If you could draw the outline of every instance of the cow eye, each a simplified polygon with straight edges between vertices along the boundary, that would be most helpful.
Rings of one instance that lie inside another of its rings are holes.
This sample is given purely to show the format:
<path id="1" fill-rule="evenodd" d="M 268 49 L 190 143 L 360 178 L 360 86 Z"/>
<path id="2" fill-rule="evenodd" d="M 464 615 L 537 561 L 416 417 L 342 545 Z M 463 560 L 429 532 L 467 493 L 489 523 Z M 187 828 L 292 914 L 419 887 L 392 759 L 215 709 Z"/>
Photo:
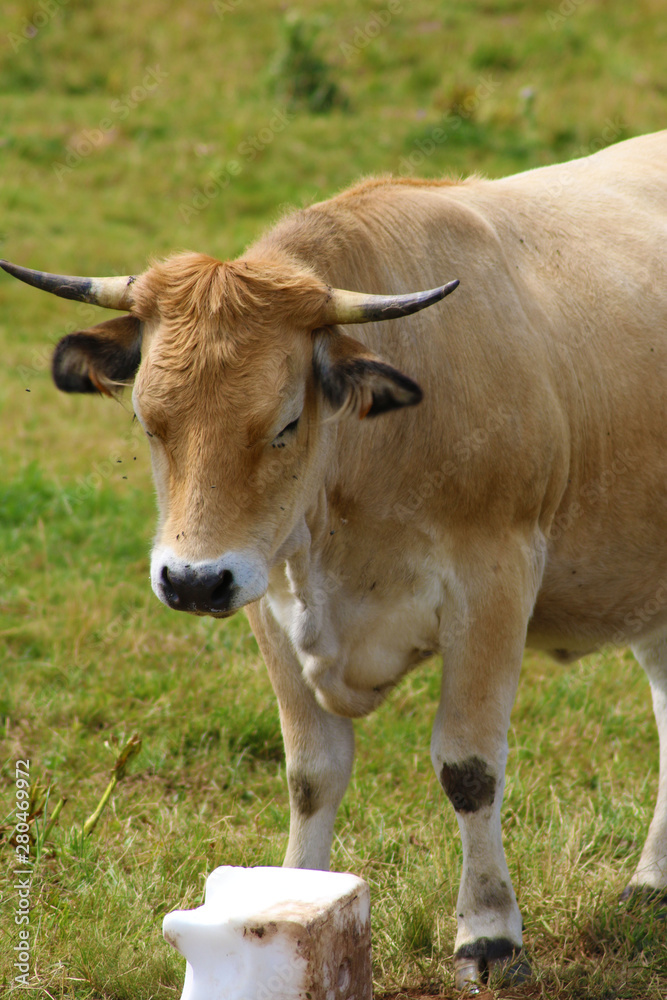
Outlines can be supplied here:
<path id="1" fill-rule="evenodd" d="M 282 430 L 278 436 L 279 437 L 292 431 L 296 429 L 300 418 L 298 417 L 292 421 Z"/>
<path id="2" fill-rule="evenodd" d="M 298 424 L 300 417 L 298 417 L 292 421 L 281 430 L 272 443 L 272 447 L 285 447 L 285 437 L 295 430 Z"/>

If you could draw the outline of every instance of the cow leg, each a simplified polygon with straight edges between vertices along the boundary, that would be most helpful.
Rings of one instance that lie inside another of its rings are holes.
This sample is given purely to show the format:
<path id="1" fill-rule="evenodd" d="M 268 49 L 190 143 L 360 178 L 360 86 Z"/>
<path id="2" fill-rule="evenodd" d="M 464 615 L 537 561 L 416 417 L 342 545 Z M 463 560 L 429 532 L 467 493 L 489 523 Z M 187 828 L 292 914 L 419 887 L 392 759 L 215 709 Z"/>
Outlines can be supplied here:
<path id="1" fill-rule="evenodd" d="M 527 626 L 543 565 L 538 550 L 521 541 L 503 545 L 478 543 L 479 562 L 471 560 L 457 570 L 449 592 L 453 604 L 449 627 L 443 619 L 443 668 L 442 695 L 435 722 L 431 748 L 432 762 L 445 792 L 456 811 L 462 842 L 463 866 L 457 905 L 458 928 L 455 946 L 456 988 L 486 981 L 490 972 L 504 973 L 506 978 L 522 979 L 530 971 L 520 956 L 522 945 L 522 920 L 509 874 L 502 843 L 500 817 L 508 749 L 507 734 L 520 671 Z"/>
<path id="2" fill-rule="evenodd" d="M 290 832 L 284 866 L 289 867 L 328 870 L 335 818 L 337 811 L 350 779 L 354 756 L 354 734 L 351 720 L 332 715 L 321 708 L 303 678 L 301 667 L 286 635 L 280 628 L 264 600 L 245 609 L 265 660 L 278 702 L 286 756 L 286 768 L 290 802 Z"/>
<path id="3" fill-rule="evenodd" d="M 658 795 L 654 814 L 646 841 L 637 867 L 621 897 L 626 899 L 639 892 L 650 897 L 659 896 L 667 900 L 667 636 L 659 640 L 650 644 L 638 644 L 632 649 L 649 678 L 659 737 L 660 757 Z"/>

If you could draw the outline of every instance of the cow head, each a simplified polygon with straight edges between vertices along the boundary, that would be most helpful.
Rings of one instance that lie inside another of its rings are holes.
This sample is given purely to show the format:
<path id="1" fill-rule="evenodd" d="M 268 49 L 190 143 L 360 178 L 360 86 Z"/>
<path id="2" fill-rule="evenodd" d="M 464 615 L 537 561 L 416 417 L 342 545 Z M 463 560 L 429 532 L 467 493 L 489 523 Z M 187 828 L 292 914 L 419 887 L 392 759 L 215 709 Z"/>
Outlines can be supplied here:
<path id="1" fill-rule="evenodd" d="M 22 280 L 62 296 L 130 310 L 128 314 L 64 337 L 54 350 L 53 373 L 56 384 L 63 391 L 114 394 L 134 378 L 133 409 L 149 440 L 159 508 L 159 524 L 151 560 L 151 585 L 162 602 L 175 609 L 224 618 L 266 593 L 271 566 L 293 554 L 306 541 L 305 513 L 316 501 L 326 471 L 327 449 L 322 444 L 335 433 L 336 420 L 367 418 L 421 401 L 420 386 L 343 332 L 338 325 L 404 316 L 439 300 L 459 284 L 454 282 L 429 292 L 398 296 L 372 296 L 330 288 L 308 269 L 286 259 L 243 259 L 224 263 L 200 254 L 179 254 L 155 265 L 137 278 L 72 278 L 31 271 L 3 262 L 3 267 Z"/>

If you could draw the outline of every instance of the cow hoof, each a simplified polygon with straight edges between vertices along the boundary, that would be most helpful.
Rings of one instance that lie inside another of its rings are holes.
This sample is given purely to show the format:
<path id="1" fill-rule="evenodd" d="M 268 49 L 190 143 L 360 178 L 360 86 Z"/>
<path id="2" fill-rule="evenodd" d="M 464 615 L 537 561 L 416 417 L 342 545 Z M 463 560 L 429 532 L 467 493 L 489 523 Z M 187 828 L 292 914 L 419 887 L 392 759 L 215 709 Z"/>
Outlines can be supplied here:
<path id="1" fill-rule="evenodd" d="M 513 946 L 508 942 L 499 942 L 483 940 L 473 945 L 464 946 L 454 960 L 455 978 L 455 988 L 471 996 L 481 993 L 488 984 L 495 988 L 516 985 L 526 981 L 531 975 L 531 969 L 522 950 Z"/>
<path id="2" fill-rule="evenodd" d="M 505 959 L 493 959 L 488 961 L 488 976 L 489 984 L 493 987 L 504 987 L 520 985 L 531 978 L 532 970 L 523 952 L 520 951 Z"/>
<path id="3" fill-rule="evenodd" d="M 486 964 L 483 960 L 472 958 L 455 958 L 454 962 L 455 974 L 455 988 L 460 991 L 465 991 L 466 995 L 473 996 L 479 994 L 484 987 L 484 975 Z"/>

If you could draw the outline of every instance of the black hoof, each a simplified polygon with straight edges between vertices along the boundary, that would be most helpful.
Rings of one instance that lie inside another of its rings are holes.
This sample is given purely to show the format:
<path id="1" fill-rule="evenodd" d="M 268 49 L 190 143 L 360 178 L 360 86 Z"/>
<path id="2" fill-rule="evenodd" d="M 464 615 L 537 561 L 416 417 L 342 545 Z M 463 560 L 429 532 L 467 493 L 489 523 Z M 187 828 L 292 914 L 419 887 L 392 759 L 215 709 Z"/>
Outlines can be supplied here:
<path id="1" fill-rule="evenodd" d="M 494 987 L 516 985 L 525 981 L 531 976 L 531 969 L 521 948 L 506 939 L 487 939 L 483 938 L 459 949 L 454 958 L 455 978 L 455 988 L 471 996 L 479 993 L 489 984 Z"/>
<path id="2" fill-rule="evenodd" d="M 488 980 L 490 986 L 496 988 L 521 985 L 532 977 L 532 971 L 523 951 L 518 951 L 511 957 L 505 960 L 489 960 L 488 965 Z"/>
<path id="3" fill-rule="evenodd" d="M 481 992 L 484 987 L 483 970 L 481 960 L 470 958 L 454 958 L 455 978 L 455 988 L 460 991 L 465 991 L 467 995 L 473 996 Z"/>

